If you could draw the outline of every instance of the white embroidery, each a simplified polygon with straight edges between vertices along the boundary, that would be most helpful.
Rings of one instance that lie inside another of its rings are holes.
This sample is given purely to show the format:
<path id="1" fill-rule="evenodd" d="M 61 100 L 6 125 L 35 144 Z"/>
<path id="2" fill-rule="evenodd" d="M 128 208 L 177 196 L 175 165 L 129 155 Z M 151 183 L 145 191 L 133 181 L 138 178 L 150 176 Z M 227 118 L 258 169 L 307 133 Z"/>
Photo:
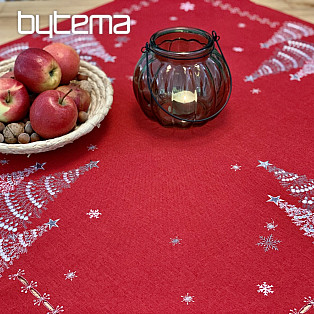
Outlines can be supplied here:
<path id="1" fill-rule="evenodd" d="M 282 26 L 278 29 L 268 41 L 260 44 L 261 49 L 262 48 L 268 48 L 279 43 L 282 43 L 291 40 L 301 39 L 302 37 L 306 37 L 314 35 L 314 30 L 310 27 L 297 22 L 284 22 Z"/>
<path id="2" fill-rule="evenodd" d="M 241 170 L 241 166 L 237 165 L 236 163 L 235 165 L 231 165 L 231 168 L 229 168 L 236 171 Z"/>
<path id="3" fill-rule="evenodd" d="M 282 44 L 269 59 L 264 61 L 255 72 L 250 75 L 245 77 L 244 81 L 246 82 L 250 81 L 252 82 L 261 77 L 273 74 L 277 74 L 281 72 L 287 72 L 293 69 L 300 68 L 305 66 L 308 72 L 313 72 L 313 64 L 312 62 L 314 54 L 314 44 L 297 42 L 298 41 L 289 41 L 285 44 Z M 292 79 L 299 80 L 298 72 L 290 78 Z"/>
<path id="4" fill-rule="evenodd" d="M 260 285 L 258 284 L 256 285 L 260 288 L 256 291 L 259 293 L 263 293 L 266 297 L 267 296 L 269 295 L 267 294 L 274 293 L 273 289 L 272 291 L 273 285 L 269 285 L 265 282 L 262 282 L 264 283 Z"/>
<path id="5" fill-rule="evenodd" d="M 279 25 L 279 22 L 273 22 L 271 21 L 267 18 L 262 18 L 256 14 L 253 14 L 247 11 L 243 11 L 238 7 L 233 7 L 228 3 L 223 3 L 222 1 L 218 0 L 219 1 L 211 0 L 203 0 L 206 2 L 211 4 L 215 7 L 219 7 L 222 10 L 226 10 L 230 12 L 232 14 L 236 14 L 242 17 L 247 17 L 249 20 L 258 22 L 258 23 L 267 25 L 272 28 L 278 27 L 276 26 Z"/>
<path id="6" fill-rule="evenodd" d="M 182 244 L 180 242 L 183 240 L 177 237 L 179 236 L 174 237 L 176 238 L 170 238 L 171 241 L 168 243 L 170 243 L 174 246 L 176 246 L 178 244 Z"/>
<path id="7" fill-rule="evenodd" d="M 95 218 L 97 219 L 101 217 L 98 217 L 103 214 L 101 213 L 100 213 L 98 209 L 94 210 L 90 209 L 90 211 L 85 215 L 89 215 L 89 217 L 90 219 Z"/>
<path id="8" fill-rule="evenodd" d="M 180 5 L 180 9 L 185 11 L 186 12 L 194 10 L 195 6 L 195 4 L 193 4 L 188 1 L 189 2 L 181 3 Z"/>
<path id="9" fill-rule="evenodd" d="M 71 280 L 71 281 L 75 278 L 77 277 L 76 272 L 77 271 L 71 271 L 69 270 L 67 274 L 64 274 L 65 278 L 65 280 Z"/>
<path id="10" fill-rule="evenodd" d="M 265 252 L 269 251 L 270 249 L 274 250 L 278 250 L 277 244 L 281 243 L 281 241 L 279 240 L 275 240 L 272 235 L 271 235 L 267 237 L 261 236 L 259 236 L 260 240 L 260 242 L 255 245 L 261 246 L 263 247 Z"/>
<path id="11" fill-rule="evenodd" d="M 193 298 L 195 297 L 188 294 L 190 293 L 188 293 L 184 296 L 180 296 L 184 299 L 180 302 L 185 302 L 188 306 L 190 302 L 194 302 Z"/>

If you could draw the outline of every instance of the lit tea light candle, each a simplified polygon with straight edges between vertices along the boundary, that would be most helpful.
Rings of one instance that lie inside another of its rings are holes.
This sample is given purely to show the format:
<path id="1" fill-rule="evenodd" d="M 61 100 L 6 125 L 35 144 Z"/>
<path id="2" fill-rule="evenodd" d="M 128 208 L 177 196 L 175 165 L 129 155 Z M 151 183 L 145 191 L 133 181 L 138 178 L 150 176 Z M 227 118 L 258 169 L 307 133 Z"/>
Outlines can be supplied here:
<path id="1" fill-rule="evenodd" d="M 172 92 L 171 100 L 172 102 L 172 110 L 174 114 L 182 115 L 183 114 L 185 115 L 194 113 L 196 108 L 197 98 L 197 92 L 195 89 L 194 93 L 190 91 L 188 91 Z"/>

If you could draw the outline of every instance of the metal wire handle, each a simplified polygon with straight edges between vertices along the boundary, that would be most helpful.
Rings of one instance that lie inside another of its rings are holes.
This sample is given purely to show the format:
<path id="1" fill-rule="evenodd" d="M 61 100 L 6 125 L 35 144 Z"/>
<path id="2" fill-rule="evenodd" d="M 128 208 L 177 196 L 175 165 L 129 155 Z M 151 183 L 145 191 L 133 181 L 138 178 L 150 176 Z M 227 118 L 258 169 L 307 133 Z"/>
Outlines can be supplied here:
<path id="1" fill-rule="evenodd" d="M 206 118 L 201 119 L 197 119 L 191 120 L 192 119 L 181 118 L 169 112 L 161 106 L 154 95 L 152 90 L 151 87 L 151 78 L 149 70 L 149 67 L 148 52 L 153 50 L 150 49 L 148 42 L 145 46 L 145 51 L 142 47 L 142 52 L 146 54 L 146 58 L 147 78 L 147 84 L 152 98 L 159 107 L 159 108 L 172 117 L 178 120 L 188 122 L 197 123 L 206 121 L 212 119 L 220 113 L 224 108 L 228 102 L 231 95 L 232 87 L 232 79 L 230 70 L 222 51 L 218 42 L 220 38 L 215 31 L 212 31 L 212 38 L 214 42 L 216 42 L 217 46 L 226 65 L 230 79 L 230 88 L 228 96 L 226 101 L 224 105 L 214 114 Z M 204 57 L 202 56 L 203 57 L 192 58 L 194 59 L 198 59 Z M 188 60 L 190 59 L 185 59 Z"/>

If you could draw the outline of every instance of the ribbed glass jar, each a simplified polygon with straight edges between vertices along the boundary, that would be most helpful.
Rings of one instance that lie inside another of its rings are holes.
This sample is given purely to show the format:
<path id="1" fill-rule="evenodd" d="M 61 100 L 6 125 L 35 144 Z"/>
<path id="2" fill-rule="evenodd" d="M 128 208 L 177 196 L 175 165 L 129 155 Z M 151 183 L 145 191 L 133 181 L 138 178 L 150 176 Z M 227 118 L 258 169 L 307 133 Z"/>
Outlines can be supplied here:
<path id="1" fill-rule="evenodd" d="M 213 36 L 201 29 L 182 27 L 161 30 L 151 36 L 150 41 L 137 64 L 133 76 L 133 87 L 136 98 L 144 113 L 150 118 L 157 121 L 164 126 L 188 127 L 192 125 L 201 125 L 216 116 L 223 108 L 229 99 L 231 91 L 231 78 L 230 71 L 222 55 L 216 50 Z"/>

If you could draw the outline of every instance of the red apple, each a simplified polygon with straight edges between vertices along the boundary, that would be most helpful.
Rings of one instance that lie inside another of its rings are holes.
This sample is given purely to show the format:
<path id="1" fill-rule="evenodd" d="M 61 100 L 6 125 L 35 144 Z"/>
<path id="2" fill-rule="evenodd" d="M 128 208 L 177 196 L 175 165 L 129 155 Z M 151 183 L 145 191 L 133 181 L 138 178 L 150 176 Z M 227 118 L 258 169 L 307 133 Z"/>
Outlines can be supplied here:
<path id="1" fill-rule="evenodd" d="M 14 79 L 15 78 L 14 75 L 14 71 L 10 71 L 8 72 L 7 72 L 0 77 L 3 78 L 10 78 Z"/>
<path id="2" fill-rule="evenodd" d="M 76 77 L 78 73 L 80 64 L 80 58 L 78 54 L 71 46 L 61 43 L 53 43 L 43 48 L 43 49 L 49 52 L 56 60 L 60 66 L 62 74 L 61 80 L 61 84 L 67 84 Z"/>
<path id="3" fill-rule="evenodd" d="M 40 94 L 33 103 L 30 110 L 30 122 L 34 131 L 43 138 L 47 139 L 57 137 L 67 133 L 73 129 L 77 121 L 78 113 L 76 105 L 72 98 L 71 98 L 61 91 L 53 90 L 49 90 Z"/>
<path id="4" fill-rule="evenodd" d="M 27 114 L 30 106 L 30 102 L 28 93 L 26 89 L 23 84 L 14 79 L 10 78 L 0 78 L 0 122 L 12 122 L 22 120 Z"/>
<path id="5" fill-rule="evenodd" d="M 66 93 L 70 90 L 73 90 L 69 93 L 69 97 L 71 97 L 75 102 L 78 109 L 78 111 L 83 111 L 87 112 L 91 101 L 91 98 L 89 92 L 81 88 L 78 85 L 71 83 L 72 84 L 60 86 L 56 89 L 65 93 Z"/>
<path id="6" fill-rule="evenodd" d="M 30 48 L 25 50 L 19 54 L 15 62 L 14 71 L 15 79 L 21 82 L 31 91 L 36 93 L 40 93 L 47 90 L 56 88 L 59 84 L 61 79 L 61 71 L 60 67 L 57 62 L 53 57 L 53 56 L 46 51 L 42 49 L 36 48 Z"/>

